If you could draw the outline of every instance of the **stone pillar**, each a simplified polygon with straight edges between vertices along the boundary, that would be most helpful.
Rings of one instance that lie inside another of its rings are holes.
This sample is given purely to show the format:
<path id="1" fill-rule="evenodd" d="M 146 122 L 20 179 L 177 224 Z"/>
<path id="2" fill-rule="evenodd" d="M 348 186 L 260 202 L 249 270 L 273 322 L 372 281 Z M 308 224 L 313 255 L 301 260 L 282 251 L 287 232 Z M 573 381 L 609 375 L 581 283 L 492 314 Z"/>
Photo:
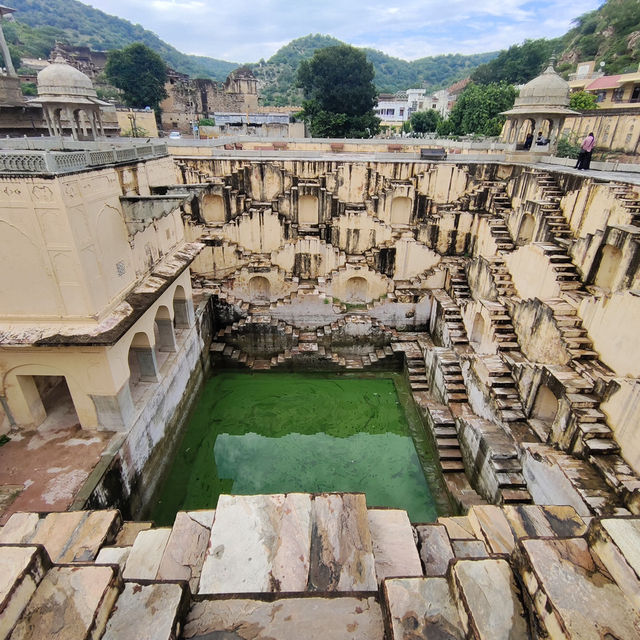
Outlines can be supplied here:
<path id="1" fill-rule="evenodd" d="M 168 318 L 157 318 L 155 322 L 156 322 L 158 329 L 158 337 L 157 346 L 159 351 L 164 352 L 173 352 L 177 351 L 177 348 L 172 320 Z"/>
<path id="2" fill-rule="evenodd" d="M 0 14 L 0 49 L 2 52 L 5 63 L 7 70 L 7 74 L 13 77 L 17 77 L 17 76 L 11 57 L 8 46 L 5 39 L 1 24 L 2 18 Z"/>
<path id="3" fill-rule="evenodd" d="M 17 422 L 21 424 L 30 424 L 36 426 L 40 425 L 46 418 L 46 411 L 41 400 L 41 398 L 33 377 L 29 375 L 18 375 L 16 378 L 18 384 L 19 392 L 17 396 L 12 399 L 11 406 L 12 412 Z"/>
<path id="4" fill-rule="evenodd" d="M 135 354 L 137 361 L 140 374 L 140 380 L 144 382 L 158 382 L 159 378 L 157 362 L 155 352 L 152 347 L 132 347 L 131 349 Z"/>
<path id="5" fill-rule="evenodd" d="M 189 328 L 194 324 L 195 317 L 192 300 L 188 299 L 176 299 L 173 303 L 175 319 L 175 324 L 176 328 Z"/>
<path id="6" fill-rule="evenodd" d="M 126 431 L 130 429 L 133 424 L 135 417 L 135 409 L 128 380 L 126 381 L 118 393 L 114 396 L 106 396 L 92 395 L 90 396 L 94 403 L 96 410 L 98 421 L 99 429 L 114 431 Z"/>

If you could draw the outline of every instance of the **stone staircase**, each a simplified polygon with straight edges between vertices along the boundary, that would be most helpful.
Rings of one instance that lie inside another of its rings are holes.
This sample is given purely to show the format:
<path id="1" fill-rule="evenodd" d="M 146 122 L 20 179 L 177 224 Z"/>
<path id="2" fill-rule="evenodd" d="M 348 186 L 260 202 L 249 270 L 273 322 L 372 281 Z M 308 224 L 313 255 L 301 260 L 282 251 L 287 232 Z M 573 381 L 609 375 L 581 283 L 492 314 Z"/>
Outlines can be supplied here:
<path id="1" fill-rule="evenodd" d="M 514 284 L 505 261 L 501 256 L 493 256 L 495 257 L 486 258 L 499 298 L 504 297 L 515 297 L 517 294 Z"/>
<path id="2" fill-rule="evenodd" d="M 577 306 L 571 299 L 557 298 L 543 300 L 545 304 L 550 308 L 553 314 L 555 323 L 560 332 L 561 338 L 571 356 L 573 362 L 587 360 L 597 359 L 598 355 L 593 348 L 593 344 L 586 331 L 583 327 L 581 318 L 577 314 Z"/>
<path id="3" fill-rule="evenodd" d="M 636 226 L 640 226 L 640 198 L 634 190 L 627 184 L 619 184 L 614 183 L 611 187 L 611 191 L 615 194 L 617 199 L 622 203 L 622 205 L 629 215 L 629 224 Z"/>
<path id="4" fill-rule="evenodd" d="M 587 294 L 576 268 L 567 252 L 564 248 L 552 243 L 534 243 L 540 247 L 549 260 L 551 267 L 555 274 L 555 278 L 558 283 L 561 293 L 576 296 L 583 296 Z"/>
<path id="5" fill-rule="evenodd" d="M 571 229 L 565 217 L 560 203 L 562 198 L 565 194 L 558 184 L 554 176 L 547 172 L 536 174 L 536 181 L 540 189 L 542 202 L 539 208 L 541 214 L 544 222 L 544 226 L 547 230 L 549 235 L 548 240 L 551 242 L 560 244 L 564 247 L 568 247 L 572 239 L 572 234 Z"/>
<path id="6" fill-rule="evenodd" d="M 637 549 L 640 544 L 640 518 L 594 518 L 588 525 L 571 506 L 473 505 L 465 516 L 440 517 L 436 522 L 412 525 L 402 509 L 367 508 L 364 494 L 294 494 L 221 496 L 215 510 L 179 512 L 172 528 L 139 528 L 137 523 L 122 523 L 118 511 L 13 515 L 0 532 L 0 564 L 3 568 L 0 617 L 1 636 L 15 639 L 70 638 L 161 640 L 216 638 L 294 640 L 407 640 L 414 638 L 494 640 L 523 640 L 533 637 L 567 638 L 572 640 L 629 639 L 640 637 L 640 566 Z M 51 558 L 64 550 L 83 559 L 64 563 Z"/>
<path id="7" fill-rule="evenodd" d="M 495 215 L 487 218 L 490 233 L 496 244 L 497 250 L 502 253 L 505 252 L 510 252 L 514 250 L 515 244 L 508 229 L 505 219 L 497 215 Z"/>
<path id="8" fill-rule="evenodd" d="M 441 261 L 440 265 L 446 267 L 448 274 L 445 285 L 445 290 L 451 297 L 459 307 L 464 305 L 471 300 L 471 292 L 465 269 L 465 260 L 458 258 L 446 258 Z"/>
<path id="9" fill-rule="evenodd" d="M 432 292 L 434 298 L 441 307 L 443 316 L 443 344 L 450 348 L 469 344 L 468 338 L 466 332 L 458 306 L 444 290 L 437 289 Z"/>
<path id="10" fill-rule="evenodd" d="M 526 419 L 516 384 L 509 367 L 498 354 L 494 356 L 482 356 L 482 363 L 488 372 L 487 389 L 489 394 L 499 411 L 502 421 L 507 423 Z"/>
<path id="11" fill-rule="evenodd" d="M 520 348 L 511 318 L 505 305 L 499 302 L 484 300 L 481 302 L 488 310 L 493 339 L 497 346 L 498 352 L 519 352 Z"/>

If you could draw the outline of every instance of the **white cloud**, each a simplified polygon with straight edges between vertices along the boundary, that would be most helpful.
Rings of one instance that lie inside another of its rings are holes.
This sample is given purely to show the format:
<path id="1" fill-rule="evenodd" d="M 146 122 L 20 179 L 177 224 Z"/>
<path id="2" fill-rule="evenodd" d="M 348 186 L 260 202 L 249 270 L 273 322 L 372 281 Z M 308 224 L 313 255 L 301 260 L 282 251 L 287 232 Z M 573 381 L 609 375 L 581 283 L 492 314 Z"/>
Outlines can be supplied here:
<path id="1" fill-rule="evenodd" d="M 328 34 L 358 46 L 370 46 L 395 56 L 410 59 L 443 53 L 474 53 L 504 48 L 528 38 L 555 37 L 564 33 L 571 25 L 571 20 L 585 12 L 597 8 L 600 0 L 475 0 L 407 0 L 404 4 L 391 6 L 383 0 L 309 0 L 304 4 L 287 0 L 237 0 L 233 3 L 204 0 L 86 0 L 92 6 L 142 25 L 182 51 L 240 62 L 250 62 L 269 57 L 290 40 L 312 33 Z"/>

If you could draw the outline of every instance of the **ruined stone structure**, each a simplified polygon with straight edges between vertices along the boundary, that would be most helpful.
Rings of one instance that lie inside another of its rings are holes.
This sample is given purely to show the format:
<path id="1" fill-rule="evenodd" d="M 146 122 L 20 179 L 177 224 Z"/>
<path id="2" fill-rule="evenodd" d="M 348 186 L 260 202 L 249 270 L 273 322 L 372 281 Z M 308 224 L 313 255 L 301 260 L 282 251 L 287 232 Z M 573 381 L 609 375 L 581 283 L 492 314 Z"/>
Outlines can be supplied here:
<path id="1" fill-rule="evenodd" d="M 192 123 L 197 123 L 202 118 L 213 118 L 214 112 L 240 113 L 256 112 L 258 108 L 258 96 L 257 81 L 249 68 L 241 67 L 231 73 L 223 84 L 207 79 L 193 79 L 184 74 L 169 69 L 167 84 L 165 86 L 168 96 L 160 105 L 162 112 L 162 127 L 165 131 L 178 130 L 184 133 L 192 133 Z"/>
<path id="2" fill-rule="evenodd" d="M 4 256 L 2 291 L 9 291 L 0 352 L 4 404 L 15 435 L 46 418 L 48 376 L 64 377 L 81 425 L 74 438 L 111 436 L 93 473 L 55 510 L 74 509 L 68 513 L 37 514 L 22 487 L 3 515 L 0 548 L 6 584 L 0 592 L 0 631 L 11 638 L 37 638 L 63 615 L 71 637 L 230 638 L 467 638 L 484 639 L 640 637 L 640 474 L 638 354 L 640 201 L 637 180 L 608 181 L 551 166 L 467 161 L 433 163 L 411 159 L 376 160 L 364 154 L 343 156 L 318 140 L 310 142 L 318 156 L 256 158 L 188 148 L 189 156 L 116 161 L 62 175 L 38 171 L 1 177 Z M 402 366 L 440 461 L 445 484 L 461 515 L 411 525 L 404 511 L 367 507 L 363 494 L 222 496 L 215 510 L 180 513 L 171 529 L 128 520 L 142 514 L 199 380 L 209 365 L 265 369 L 361 370 Z"/>

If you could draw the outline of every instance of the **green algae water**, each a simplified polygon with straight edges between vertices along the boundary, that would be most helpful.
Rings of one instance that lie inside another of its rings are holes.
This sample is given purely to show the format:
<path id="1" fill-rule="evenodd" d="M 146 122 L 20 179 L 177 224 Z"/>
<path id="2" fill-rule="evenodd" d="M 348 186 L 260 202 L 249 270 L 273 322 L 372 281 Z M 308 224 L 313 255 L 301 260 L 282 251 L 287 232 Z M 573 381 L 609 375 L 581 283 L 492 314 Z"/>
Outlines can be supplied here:
<path id="1" fill-rule="evenodd" d="M 366 493 L 368 505 L 406 509 L 412 522 L 432 521 L 449 509 L 431 448 L 403 378 L 400 374 L 344 375 L 228 372 L 216 374 L 207 380 L 151 514 L 152 519 L 159 525 L 171 525 L 177 511 L 215 507 L 219 494 L 236 494 L 349 491 Z"/>

